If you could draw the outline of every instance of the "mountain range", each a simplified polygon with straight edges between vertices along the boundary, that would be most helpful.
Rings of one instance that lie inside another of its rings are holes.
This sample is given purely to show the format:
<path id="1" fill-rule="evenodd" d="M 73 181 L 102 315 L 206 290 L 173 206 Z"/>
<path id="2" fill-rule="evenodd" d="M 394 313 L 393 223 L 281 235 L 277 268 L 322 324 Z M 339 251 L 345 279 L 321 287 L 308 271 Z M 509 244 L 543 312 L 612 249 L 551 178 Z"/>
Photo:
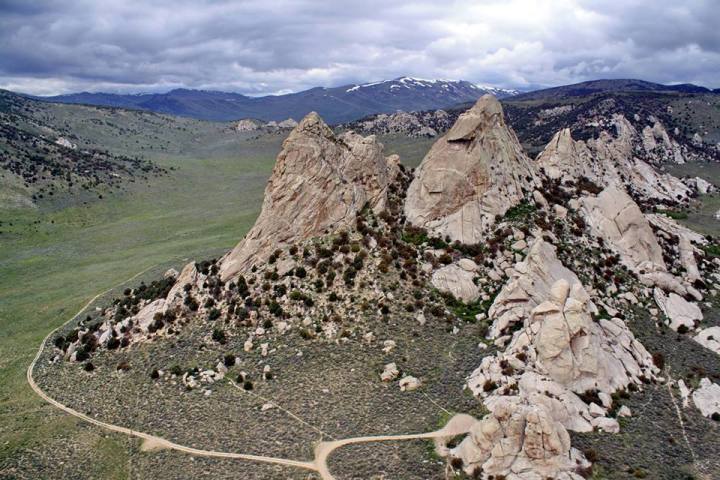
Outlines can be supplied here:
<path id="1" fill-rule="evenodd" d="M 351 121 L 375 113 L 390 113 L 400 110 L 408 111 L 445 108 L 464 102 L 473 102 L 487 92 L 501 99 L 515 94 L 519 91 L 480 86 L 467 81 L 427 80 L 409 77 L 400 77 L 395 79 L 362 84 L 354 84 L 330 88 L 318 87 L 295 93 L 257 97 L 252 97 L 236 93 L 185 89 L 176 89 L 166 93 L 140 94 L 81 93 L 44 97 L 48 101 L 63 103 L 82 104 L 138 109 L 205 120 L 226 121 L 244 118 L 254 118 L 266 121 L 279 121 L 289 118 L 298 119 L 315 110 L 331 123 Z"/>

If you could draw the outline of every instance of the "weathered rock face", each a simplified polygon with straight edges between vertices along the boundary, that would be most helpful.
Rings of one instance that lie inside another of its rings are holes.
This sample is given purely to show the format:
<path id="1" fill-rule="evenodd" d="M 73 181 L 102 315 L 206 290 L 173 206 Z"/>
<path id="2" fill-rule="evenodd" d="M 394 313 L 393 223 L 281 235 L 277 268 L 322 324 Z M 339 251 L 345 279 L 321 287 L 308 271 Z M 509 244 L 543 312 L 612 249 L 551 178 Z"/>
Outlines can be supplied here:
<path id="1" fill-rule="evenodd" d="M 578 480 L 582 478 L 577 472 L 589 464 L 582 454 L 571 446 L 569 433 L 561 424 L 553 419 L 552 414 L 544 405 L 528 403 L 517 397 L 503 397 L 495 407 L 491 414 L 474 424 L 469 434 L 458 446 L 451 450 L 451 455 L 462 460 L 465 472 L 470 475 L 483 471 L 483 478 L 499 477 L 518 480 L 547 478 L 571 480 Z"/>
<path id="2" fill-rule="evenodd" d="M 436 142 L 423 160 L 408 190 L 405 206 L 405 214 L 411 224 L 425 228 L 434 234 L 469 244 L 477 243 L 483 238 L 486 228 L 493 223 L 496 215 L 503 215 L 509 208 L 523 200 L 526 191 L 531 192 L 535 183 L 535 173 L 532 163 L 525 155 L 515 135 L 504 122 L 502 108 L 494 97 L 486 94 L 469 110 L 460 116 L 448 133 Z"/>
<path id="3" fill-rule="evenodd" d="M 575 181 L 583 177 L 602 187 L 615 186 L 619 188 L 631 189 L 643 198 L 663 201 L 672 204 L 687 201 L 691 189 L 679 179 L 668 174 L 660 174 L 649 164 L 635 157 L 634 142 L 637 133 L 632 125 L 622 115 L 617 115 L 612 118 L 616 136 L 604 130 L 598 138 L 586 142 L 573 140 L 569 129 L 563 129 L 556 134 L 536 160 L 537 166 L 542 169 L 549 178 L 565 181 Z"/>
<path id="4" fill-rule="evenodd" d="M 698 343 L 720 355 L 720 326 L 714 326 L 702 330 L 693 338 Z"/>
<path id="5" fill-rule="evenodd" d="M 579 283 L 577 276 L 563 265 L 557 258 L 555 252 L 555 247 L 539 237 L 531 246 L 525 259 L 515 265 L 513 275 L 496 297 L 488 312 L 489 318 L 493 321 L 488 334 L 488 338 L 498 338 L 509 328 L 528 317 L 532 309 L 547 299 L 553 284 L 559 280 L 566 279 L 570 284 Z"/>
<path id="6" fill-rule="evenodd" d="M 632 383 L 640 384 L 642 377 L 651 378 L 653 374 L 652 359 L 620 319 L 593 321 L 589 312 L 590 299 L 580 283 L 569 284 L 565 279 L 556 282 L 551 289 L 548 300 L 536 306 L 522 328 L 515 333 L 505 351 L 494 357 L 485 357 L 480 366 L 471 376 L 468 384 L 473 391 L 487 397 L 486 382 L 512 389 L 518 385 L 520 375 L 525 371 L 531 371 L 546 377 L 572 392 L 581 393 L 590 390 L 597 390 L 610 394 Z M 514 367 L 508 371 L 507 365 Z"/>
<path id="7" fill-rule="evenodd" d="M 380 211 L 385 207 L 387 188 L 397 171 L 398 156 L 385 157 L 382 152 L 383 146 L 372 136 L 364 138 L 350 131 L 338 138 L 314 111 L 306 116 L 285 141 L 266 189 L 262 210 L 254 226 L 242 241 L 222 260 L 220 271 L 222 280 L 231 278 L 255 263 L 265 261 L 276 248 L 302 240 L 332 232 L 353 225 L 357 215 L 366 205 L 375 211 Z"/>
<path id="8" fill-rule="evenodd" d="M 454 297 L 466 303 L 472 302 L 478 299 L 480 295 L 479 289 L 473 280 L 475 276 L 473 272 L 465 269 L 458 265 L 452 264 L 441 268 L 432 274 L 431 283 L 440 291 L 445 293 L 449 293 Z"/>
<path id="9" fill-rule="evenodd" d="M 235 126 L 235 130 L 239 132 L 255 131 L 263 127 L 264 123 L 261 121 L 253 119 L 240 119 Z"/>
<path id="10" fill-rule="evenodd" d="M 556 134 L 537 158 L 536 163 L 549 178 L 563 180 L 576 180 L 582 177 L 590 179 L 598 178 L 593 168 L 592 154 L 584 142 L 572 140 L 570 129 L 566 128 Z"/>
<path id="11" fill-rule="evenodd" d="M 713 383 L 707 378 L 703 378 L 700 383 L 700 387 L 692 393 L 693 402 L 703 415 L 707 417 L 712 417 L 713 415 L 720 414 L 720 385 Z"/>
<path id="12" fill-rule="evenodd" d="M 494 335 L 505 333 L 499 327 L 509 314 L 515 322 L 522 322 L 520 330 L 516 328 L 505 350 L 493 356 L 484 357 L 479 367 L 469 377 L 468 386 L 492 410 L 499 399 L 507 395 L 516 395 L 533 404 L 541 404 L 547 406 L 553 417 L 566 428 L 577 431 L 589 431 L 594 428 L 615 429 L 612 419 L 602 420 L 612 403 L 611 394 L 632 384 L 641 385 L 644 379 L 653 378 L 656 370 L 649 354 L 628 329 L 620 318 L 593 320 L 591 314 L 595 309 L 587 293 L 575 275 L 558 261 L 551 245 L 542 240 L 536 240 L 525 261 L 515 265 L 517 273 L 499 294 L 489 316 L 494 322 L 492 329 Z M 602 405 L 585 404 L 578 395 L 588 391 L 597 391 L 603 400 Z"/>
<path id="13" fill-rule="evenodd" d="M 604 239 L 606 243 L 619 254 L 623 263 L 629 268 L 636 271 L 641 269 L 654 270 L 658 269 L 662 270 L 666 269 L 662 254 L 662 250 L 647 220 L 631 197 L 623 189 L 611 185 L 596 196 L 587 196 L 582 198 L 581 202 L 587 222 L 590 226 L 594 234 Z"/>
<path id="14" fill-rule="evenodd" d="M 667 295 L 659 288 L 655 288 L 654 293 L 655 301 L 669 320 L 669 325 L 672 329 L 677 331 L 680 327 L 684 327 L 688 329 L 695 329 L 695 323 L 703 319 L 702 311 L 696 304 L 689 302 L 682 297 L 673 292 Z"/>

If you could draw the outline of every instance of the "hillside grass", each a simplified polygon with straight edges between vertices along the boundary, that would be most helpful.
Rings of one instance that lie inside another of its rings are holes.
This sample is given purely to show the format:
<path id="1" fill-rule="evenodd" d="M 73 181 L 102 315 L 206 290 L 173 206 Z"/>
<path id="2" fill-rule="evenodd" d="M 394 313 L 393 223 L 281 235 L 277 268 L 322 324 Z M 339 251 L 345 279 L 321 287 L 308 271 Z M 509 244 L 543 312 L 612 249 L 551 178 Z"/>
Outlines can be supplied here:
<path id="1" fill-rule="evenodd" d="M 172 175 L 129 187 L 129 191 L 85 203 L 69 199 L 38 207 L 0 211 L 0 379 L 0 477 L 11 478 L 16 468 L 33 461 L 33 452 L 53 443 L 80 445 L 87 444 L 88 427 L 58 412 L 35 395 L 26 383 L 25 372 L 46 333 L 66 321 L 92 297 L 149 267 L 155 266 L 143 278 L 150 279 L 171 266 L 179 268 L 191 260 L 218 256 L 236 244 L 253 223 L 260 209 L 264 187 L 280 148 L 281 136 L 267 136 L 254 140 L 239 139 L 215 149 L 216 154 L 198 158 L 158 155 L 153 159 L 164 166 L 175 168 Z M 113 448 L 128 442 L 116 436 L 98 435 L 90 450 L 100 464 L 93 467 L 99 478 L 127 477 L 126 448 Z"/>

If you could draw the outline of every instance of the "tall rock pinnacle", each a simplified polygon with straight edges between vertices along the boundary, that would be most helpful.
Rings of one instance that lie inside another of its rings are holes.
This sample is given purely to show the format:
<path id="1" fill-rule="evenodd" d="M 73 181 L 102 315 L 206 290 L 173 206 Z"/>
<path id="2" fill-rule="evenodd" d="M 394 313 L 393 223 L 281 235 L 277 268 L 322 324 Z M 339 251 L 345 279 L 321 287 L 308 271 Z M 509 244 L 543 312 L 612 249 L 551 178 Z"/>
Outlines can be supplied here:
<path id="1" fill-rule="evenodd" d="M 425 228 L 434 234 L 469 244 L 478 242 L 483 238 L 486 227 L 492 224 L 496 215 L 501 215 L 524 198 L 524 190 L 531 190 L 536 182 L 532 161 L 524 154 L 516 136 L 505 123 L 501 104 L 492 95 L 483 95 L 471 109 L 461 115 L 447 134 L 436 142 L 423 160 L 409 188 L 405 205 L 405 215 L 410 223 Z"/>
<path id="2" fill-rule="evenodd" d="M 255 224 L 242 241 L 221 261 L 220 274 L 224 280 L 231 278 L 252 265 L 266 260 L 275 249 L 299 241 L 332 232 L 352 225 L 361 209 L 367 205 L 375 211 L 381 211 L 385 205 L 387 188 L 397 170 L 398 156 L 384 157 L 382 144 L 378 143 L 374 136 L 365 137 L 349 132 L 337 137 L 315 112 L 311 112 L 301 121 L 284 142 L 266 189 L 261 213 Z"/>

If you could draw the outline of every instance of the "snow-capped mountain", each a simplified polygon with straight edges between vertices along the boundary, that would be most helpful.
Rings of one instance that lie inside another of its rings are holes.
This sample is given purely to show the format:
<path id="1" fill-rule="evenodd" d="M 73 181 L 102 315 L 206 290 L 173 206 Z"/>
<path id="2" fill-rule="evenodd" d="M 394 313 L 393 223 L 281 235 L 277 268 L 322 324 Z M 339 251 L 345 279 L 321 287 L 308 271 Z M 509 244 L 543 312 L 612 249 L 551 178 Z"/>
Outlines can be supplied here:
<path id="1" fill-rule="evenodd" d="M 316 111 L 330 123 L 349 122 L 375 113 L 392 113 L 399 110 L 408 111 L 429 110 L 447 108 L 461 103 L 472 102 L 487 92 L 501 98 L 513 95 L 514 91 L 482 86 L 460 80 L 432 80 L 409 77 L 400 77 L 395 79 L 329 88 L 319 87 L 291 94 L 257 97 L 250 97 L 235 93 L 179 89 L 162 94 L 126 95 L 99 93 L 80 93 L 46 98 L 46 100 L 64 103 L 79 103 L 138 109 L 210 120 L 234 120 L 244 118 L 255 118 L 267 121 L 278 121 L 290 118 L 299 119 L 311 111 Z"/>

